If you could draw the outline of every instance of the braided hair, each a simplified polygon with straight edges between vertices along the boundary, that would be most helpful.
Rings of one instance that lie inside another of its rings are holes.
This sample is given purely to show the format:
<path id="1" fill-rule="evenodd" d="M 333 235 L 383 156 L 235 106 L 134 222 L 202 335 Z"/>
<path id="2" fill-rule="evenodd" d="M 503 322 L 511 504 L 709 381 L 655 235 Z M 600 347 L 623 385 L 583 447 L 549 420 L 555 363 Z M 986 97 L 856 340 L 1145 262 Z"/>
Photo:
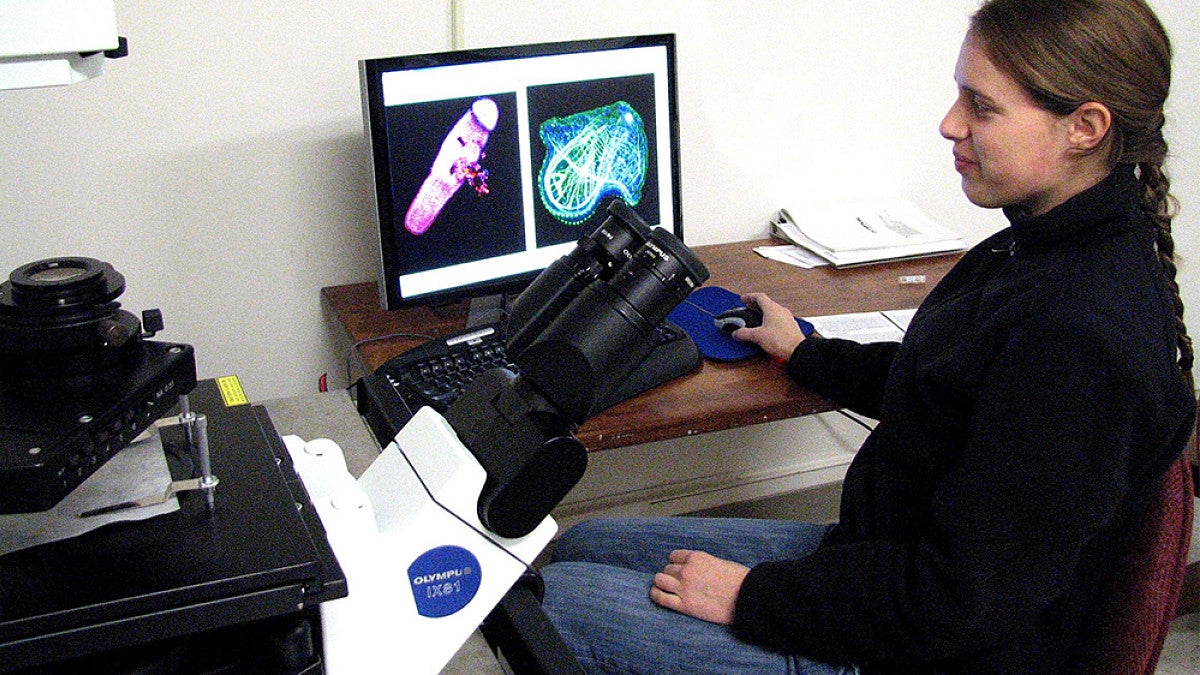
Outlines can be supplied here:
<path id="1" fill-rule="evenodd" d="M 1044 110 L 1064 116 L 1090 100 L 1108 106 L 1114 122 L 1105 140 L 1092 151 L 1104 153 L 1107 165 L 1132 164 L 1142 188 L 1141 207 L 1155 228 L 1157 256 L 1174 303 L 1178 364 L 1188 384 L 1194 388 L 1192 369 L 1195 353 L 1184 322 L 1184 307 L 1178 286 L 1172 220 L 1179 207 L 1162 166 L 1169 152 L 1163 133 L 1164 105 L 1170 89 L 1172 49 L 1166 31 L 1144 0 L 987 0 L 972 18 L 970 28 L 981 40 L 993 64 L 1021 85 Z"/>

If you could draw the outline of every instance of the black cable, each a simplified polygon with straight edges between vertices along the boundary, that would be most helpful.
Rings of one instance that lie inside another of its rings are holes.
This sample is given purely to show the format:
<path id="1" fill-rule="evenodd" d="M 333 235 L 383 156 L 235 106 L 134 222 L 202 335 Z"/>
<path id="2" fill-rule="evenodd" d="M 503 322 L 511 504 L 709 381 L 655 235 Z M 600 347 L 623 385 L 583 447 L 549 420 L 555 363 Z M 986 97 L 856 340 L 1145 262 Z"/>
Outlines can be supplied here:
<path id="1" fill-rule="evenodd" d="M 352 370 L 351 359 L 358 348 L 366 344 L 378 341 L 396 338 L 409 338 L 427 341 L 435 339 L 433 335 L 409 332 L 397 332 L 364 339 L 353 344 L 347 351 L 345 357 L 345 365 L 347 386 L 353 384 L 351 370 Z M 502 306 L 486 308 L 485 313 L 490 314 L 499 313 L 499 318 L 497 322 L 506 320 L 511 315 L 511 308 L 507 294 L 503 296 Z"/>
<path id="2" fill-rule="evenodd" d="M 489 321 L 489 323 L 498 323 L 507 320 L 511 314 L 511 309 L 508 300 L 508 296 L 505 295 L 500 306 L 488 307 L 483 310 L 476 315 L 476 320 L 483 316 L 490 316 L 495 314 L 499 317 L 494 321 Z"/>
<path id="3" fill-rule="evenodd" d="M 874 427 L 855 415 L 844 409 L 838 409 L 835 411 L 854 422 L 865 429 L 869 432 L 874 430 Z"/>
<path id="4" fill-rule="evenodd" d="M 351 372 L 351 360 L 356 350 L 360 347 L 366 344 L 378 341 L 396 338 L 408 338 L 419 339 L 428 341 L 434 339 L 431 335 L 407 332 L 397 332 L 379 336 L 373 337 L 358 341 L 351 346 L 347 351 L 345 357 L 345 365 L 347 386 L 353 384 Z"/>

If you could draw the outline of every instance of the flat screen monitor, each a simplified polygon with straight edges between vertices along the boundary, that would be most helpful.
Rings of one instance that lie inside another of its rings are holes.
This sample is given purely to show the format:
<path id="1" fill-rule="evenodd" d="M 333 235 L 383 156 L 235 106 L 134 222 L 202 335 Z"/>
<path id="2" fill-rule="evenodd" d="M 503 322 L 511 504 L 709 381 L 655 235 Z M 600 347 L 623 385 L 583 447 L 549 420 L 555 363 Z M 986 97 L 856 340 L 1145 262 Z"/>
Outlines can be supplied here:
<path id="1" fill-rule="evenodd" d="M 615 197 L 623 200 L 650 225 L 669 228 L 682 240 L 675 37 L 667 34 L 489 48 L 359 61 L 365 130 L 372 155 L 379 239 L 381 304 L 388 310 L 418 304 L 432 305 L 518 291 L 604 221 L 606 205 Z"/>

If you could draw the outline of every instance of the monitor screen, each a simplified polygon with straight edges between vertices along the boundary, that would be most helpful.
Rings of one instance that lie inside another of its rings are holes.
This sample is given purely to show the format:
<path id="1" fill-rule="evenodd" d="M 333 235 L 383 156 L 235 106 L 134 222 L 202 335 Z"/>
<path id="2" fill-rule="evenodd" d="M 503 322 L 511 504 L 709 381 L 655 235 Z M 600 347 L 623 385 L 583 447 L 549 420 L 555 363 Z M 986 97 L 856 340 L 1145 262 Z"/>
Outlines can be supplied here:
<path id="1" fill-rule="evenodd" d="M 615 197 L 624 201 L 650 225 L 670 228 L 682 240 L 674 35 L 654 35 L 481 49 L 364 60 L 359 63 L 366 136 L 372 153 L 379 236 L 381 302 L 386 310 L 518 291 L 604 221 L 606 205 Z"/>

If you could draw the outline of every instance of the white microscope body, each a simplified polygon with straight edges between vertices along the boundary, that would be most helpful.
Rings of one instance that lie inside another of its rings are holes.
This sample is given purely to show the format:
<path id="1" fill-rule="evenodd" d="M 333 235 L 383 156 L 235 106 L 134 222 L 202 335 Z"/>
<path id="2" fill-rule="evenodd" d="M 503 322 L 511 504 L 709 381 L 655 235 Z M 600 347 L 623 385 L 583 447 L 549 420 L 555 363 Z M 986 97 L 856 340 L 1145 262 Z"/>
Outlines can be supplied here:
<path id="1" fill-rule="evenodd" d="M 345 574 L 350 593 L 347 597 L 321 604 L 326 672 L 333 675 L 385 672 L 436 673 L 441 670 L 551 540 L 558 527 L 548 515 L 531 533 L 517 539 L 503 539 L 481 525 L 476 507 L 486 478 L 483 468 L 441 416 L 431 408 L 420 409 L 357 482 L 348 474 L 339 448 L 329 440 L 315 439 L 307 444 L 296 436 L 284 439 L 324 526 L 330 543 Z"/>
<path id="2" fill-rule="evenodd" d="M 519 296 L 508 314 L 506 352 L 519 373 L 500 367 L 479 373 L 442 415 L 425 406 L 412 416 L 358 481 L 350 479 L 341 456 L 325 443 L 291 441 L 297 471 L 305 481 L 348 582 L 349 597 L 321 604 L 328 673 L 438 672 L 548 545 L 557 528 L 549 514 L 584 473 L 588 453 L 575 437 L 576 427 L 597 411 L 655 348 L 654 333 L 670 311 L 708 278 L 708 271 L 672 233 L 648 226 L 628 205 L 614 199 L 607 208 L 610 217 L 589 237 L 541 273 Z"/>

